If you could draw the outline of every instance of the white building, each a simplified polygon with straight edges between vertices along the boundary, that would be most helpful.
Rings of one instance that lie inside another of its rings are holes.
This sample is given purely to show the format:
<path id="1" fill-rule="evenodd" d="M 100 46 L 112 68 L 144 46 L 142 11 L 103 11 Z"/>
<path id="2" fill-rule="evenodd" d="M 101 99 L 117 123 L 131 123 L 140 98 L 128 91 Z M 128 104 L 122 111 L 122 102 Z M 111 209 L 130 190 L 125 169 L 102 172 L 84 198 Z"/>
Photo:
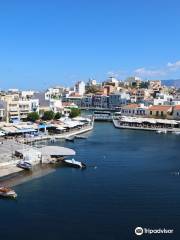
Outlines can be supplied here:
<path id="1" fill-rule="evenodd" d="M 60 99 L 64 91 L 64 87 L 57 86 L 57 87 L 50 88 L 49 87 L 45 93 L 45 100 L 56 99 Z"/>
<path id="2" fill-rule="evenodd" d="M 75 93 L 76 93 L 82 96 L 85 94 L 85 83 L 82 81 L 80 81 L 76 83 L 74 89 Z"/>
<path id="3" fill-rule="evenodd" d="M 109 77 L 106 82 L 111 83 L 114 85 L 112 86 L 118 87 L 119 85 L 119 80 L 118 80 L 114 77 Z"/>
<path id="4" fill-rule="evenodd" d="M 21 91 L 20 93 L 20 97 L 22 100 L 26 100 L 32 98 L 34 94 L 34 91 L 30 90 L 26 90 L 28 91 Z"/>
<path id="5" fill-rule="evenodd" d="M 157 94 L 155 99 L 154 100 L 154 105 L 171 105 L 172 104 L 173 96 L 171 95 L 160 93 L 158 94 Z"/>
<path id="6" fill-rule="evenodd" d="M 39 99 L 31 99 L 29 100 L 19 100 L 19 115 L 20 119 L 24 119 L 27 118 L 28 114 L 31 112 L 35 112 L 39 113 Z"/>
<path id="7" fill-rule="evenodd" d="M 62 106 L 62 101 L 61 100 L 51 99 L 50 102 L 50 107 L 53 112 L 58 113 L 56 112 L 61 112 L 63 107 Z"/>
<path id="8" fill-rule="evenodd" d="M 89 80 L 86 85 L 89 86 L 96 86 L 97 85 L 97 81 L 94 79 L 89 79 Z"/>

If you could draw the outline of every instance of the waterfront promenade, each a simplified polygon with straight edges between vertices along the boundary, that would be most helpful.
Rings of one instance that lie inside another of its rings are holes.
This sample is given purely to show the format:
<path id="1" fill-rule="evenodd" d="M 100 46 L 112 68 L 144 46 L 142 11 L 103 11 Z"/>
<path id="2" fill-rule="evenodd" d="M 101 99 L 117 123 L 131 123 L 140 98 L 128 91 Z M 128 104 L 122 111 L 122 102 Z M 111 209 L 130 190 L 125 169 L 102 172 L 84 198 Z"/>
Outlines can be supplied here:
<path id="1" fill-rule="evenodd" d="M 19 158 L 15 157 L 14 154 L 15 151 L 21 149 L 25 152 L 29 152 L 31 151 L 34 156 L 39 152 L 39 149 L 28 145 L 28 143 L 32 143 L 37 141 L 50 140 L 53 138 L 53 140 L 56 139 L 63 139 L 77 135 L 85 133 L 92 130 L 93 128 L 93 124 L 91 125 L 85 126 L 80 129 L 72 130 L 68 132 L 60 134 L 50 135 L 39 136 L 31 138 L 25 138 L 21 137 L 17 139 L 13 139 L 9 140 L 3 139 L 0 145 L 0 169 L 1 167 L 0 174 L 0 178 L 16 173 L 20 172 L 23 170 L 17 167 L 16 166 L 16 165 L 19 160 Z"/>
<path id="2" fill-rule="evenodd" d="M 150 119 L 146 120 L 146 125 L 143 121 L 143 117 L 142 119 L 138 118 L 133 118 L 129 117 L 124 120 L 117 119 L 113 119 L 113 121 L 114 127 L 122 129 L 142 130 L 147 131 L 160 131 L 164 130 L 167 132 L 176 133 L 180 132 L 180 128 L 178 127 L 173 127 L 177 124 L 171 125 L 170 123 L 166 124 L 165 123 L 160 125 L 155 123 L 156 119 Z M 171 121 L 173 122 L 175 120 L 164 120 L 167 121 Z M 152 122 L 152 121 L 154 121 L 153 125 Z M 168 127 L 166 126 L 169 125 Z M 163 121 L 162 119 L 161 121 Z M 145 119 L 144 120 L 145 122 Z M 148 121 L 150 122 L 147 122 Z"/>
<path id="3" fill-rule="evenodd" d="M 32 137 L 27 138 L 23 139 L 19 139 L 20 142 L 29 143 L 35 142 L 38 141 L 49 140 L 54 139 L 52 140 L 60 139 L 64 139 L 69 137 L 73 137 L 73 136 L 82 134 L 92 130 L 93 129 L 93 125 L 94 124 L 83 127 L 80 129 L 71 130 L 71 131 L 59 134 L 48 135 L 44 135 Z"/>

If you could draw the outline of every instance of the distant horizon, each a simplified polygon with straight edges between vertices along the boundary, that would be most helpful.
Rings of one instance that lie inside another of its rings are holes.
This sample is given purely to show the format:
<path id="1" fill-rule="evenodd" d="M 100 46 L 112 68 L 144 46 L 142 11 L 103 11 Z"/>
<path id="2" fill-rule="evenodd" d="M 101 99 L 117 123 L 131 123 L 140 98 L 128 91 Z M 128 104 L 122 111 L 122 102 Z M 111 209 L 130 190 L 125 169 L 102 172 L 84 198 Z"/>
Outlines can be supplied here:
<path id="1" fill-rule="evenodd" d="M 48 87 L 43 89 L 27 88 L 29 87 L 21 88 L 15 87 L 5 88 L 7 89 L 3 88 L 0 88 L 0 91 L 17 90 L 20 91 L 32 91 L 43 92 L 47 90 L 49 88 L 61 87 L 70 88 L 74 87 L 74 85 L 69 86 L 65 86 L 62 84 L 54 84 L 56 85 L 52 85 L 46 86 Z M 143 81 L 151 81 L 155 80 L 154 81 L 158 80 L 166 82 L 169 82 L 165 84 L 163 84 L 169 87 L 171 86 L 175 87 L 180 88 L 180 79 L 150 79 L 146 80 L 144 79 L 140 79 Z M 117 77 L 117 80 L 121 81 L 125 81 L 127 79 L 118 79 Z M 106 80 L 102 81 L 104 80 L 100 81 L 97 81 L 97 83 L 102 83 Z M 89 81 L 87 80 L 88 81 L 83 80 L 79 80 L 84 82 L 86 83 Z M 170 84 L 175 81 L 176 85 L 173 83 L 173 85 Z M 128 76 L 131 77 L 133 76 Z M 178 85 L 177 83 L 178 81 Z"/>

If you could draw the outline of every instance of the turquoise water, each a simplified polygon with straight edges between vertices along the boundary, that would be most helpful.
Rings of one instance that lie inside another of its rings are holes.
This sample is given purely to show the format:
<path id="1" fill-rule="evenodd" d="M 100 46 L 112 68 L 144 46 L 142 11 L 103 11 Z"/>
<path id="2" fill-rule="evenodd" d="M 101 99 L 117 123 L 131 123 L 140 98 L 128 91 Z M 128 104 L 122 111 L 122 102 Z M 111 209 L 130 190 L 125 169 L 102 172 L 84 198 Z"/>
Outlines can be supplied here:
<path id="1" fill-rule="evenodd" d="M 180 136 L 175 136 L 172 134 L 163 135 L 150 132 L 115 129 L 111 123 L 95 123 L 95 129 L 89 135 L 87 140 L 76 139 L 75 143 L 61 141 L 56 143 L 65 146 L 75 149 L 77 153 L 76 159 L 85 162 L 89 167 L 85 170 L 81 170 L 62 167 L 58 167 L 53 171 L 47 175 L 19 185 L 14 188 L 18 194 L 18 199 L 14 201 L 0 200 L 0 239 L 5 240 L 20 239 L 57 240 L 72 240 L 76 239 L 81 240 L 117 240 L 121 239 L 126 240 L 136 239 L 134 232 L 135 227 L 140 226 L 148 228 L 169 228 L 174 229 L 175 233 L 168 236 L 152 236 L 138 237 L 138 239 L 180 239 L 180 230 L 178 229 L 180 225 L 180 175 L 177 174 L 180 169 Z"/>

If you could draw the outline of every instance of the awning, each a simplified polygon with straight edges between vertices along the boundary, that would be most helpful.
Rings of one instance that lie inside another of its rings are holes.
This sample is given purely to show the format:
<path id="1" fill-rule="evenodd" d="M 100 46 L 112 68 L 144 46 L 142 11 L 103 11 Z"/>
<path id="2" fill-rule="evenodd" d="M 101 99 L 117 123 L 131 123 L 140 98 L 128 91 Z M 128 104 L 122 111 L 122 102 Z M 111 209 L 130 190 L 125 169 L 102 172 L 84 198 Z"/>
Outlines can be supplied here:
<path id="1" fill-rule="evenodd" d="M 43 154 L 41 155 L 48 156 L 72 156 L 76 154 L 76 153 L 73 149 L 57 146 L 47 146 L 37 149 Z"/>
<path id="2" fill-rule="evenodd" d="M 31 128 L 27 129 L 26 128 L 24 129 L 19 129 L 15 132 L 19 133 L 23 133 L 36 132 L 37 130 Z"/>

